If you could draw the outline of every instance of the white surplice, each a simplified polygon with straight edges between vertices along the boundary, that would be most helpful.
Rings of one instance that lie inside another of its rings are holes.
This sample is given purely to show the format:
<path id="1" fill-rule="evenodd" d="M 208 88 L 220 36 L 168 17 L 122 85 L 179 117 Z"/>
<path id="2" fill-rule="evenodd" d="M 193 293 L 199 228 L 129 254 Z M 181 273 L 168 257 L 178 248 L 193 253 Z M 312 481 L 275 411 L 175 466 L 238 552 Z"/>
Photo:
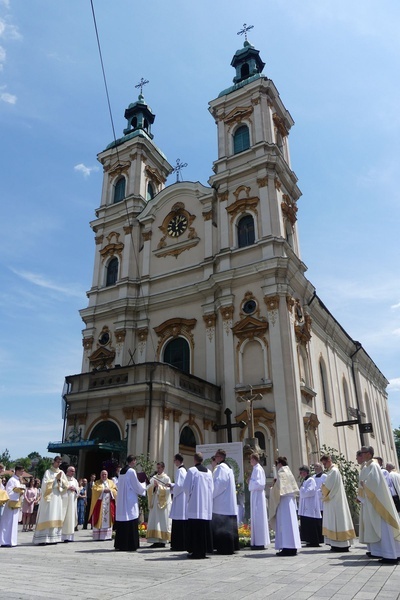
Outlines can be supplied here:
<path id="1" fill-rule="evenodd" d="M 74 490 L 70 489 L 69 488 L 63 497 L 63 504 L 65 511 L 65 516 L 62 531 L 62 541 L 74 541 L 74 532 L 77 525 L 77 499 L 79 487 L 78 481 L 73 477 L 68 477 L 67 475 L 68 486 L 74 488 Z"/>
<path id="2" fill-rule="evenodd" d="M 267 547 L 270 543 L 269 529 L 266 504 L 265 491 L 266 480 L 264 471 L 260 464 L 258 463 L 254 465 L 248 486 L 250 492 L 251 524 L 251 546 L 258 546 Z"/>
<path id="3" fill-rule="evenodd" d="M 0 546 L 17 546 L 18 520 L 20 507 L 12 508 L 6 503 L 0 523 Z M 19 476 L 13 475 L 8 481 L 6 485 L 6 491 L 9 497 L 10 501 L 19 503 L 21 495 L 20 490 L 25 489 L 25 485 L 20 484 Z"/>
<path id="4" fill-rule="evenodd" d="M 187 473 L 186 469 L 182 465 L 175 470 L 175 481 L 172 485 L 171 483 L 173 496 L 171 511 L 170 514 L 170 518 L 173 520 L 186 520 L 186 500 L 183 488 L 184 483 Z"/>
<path id="5" fill-rule="evenodd" d="M 116 521 L 125 522 L 139 518 L 139 511 L 138 496 L 144 496 L 146 493 L 146 484 L 139 482 L 135 469 L 129 468 L 125 474 L 119 475 L 118 482 L 118 494 L 116 502 Z"/>

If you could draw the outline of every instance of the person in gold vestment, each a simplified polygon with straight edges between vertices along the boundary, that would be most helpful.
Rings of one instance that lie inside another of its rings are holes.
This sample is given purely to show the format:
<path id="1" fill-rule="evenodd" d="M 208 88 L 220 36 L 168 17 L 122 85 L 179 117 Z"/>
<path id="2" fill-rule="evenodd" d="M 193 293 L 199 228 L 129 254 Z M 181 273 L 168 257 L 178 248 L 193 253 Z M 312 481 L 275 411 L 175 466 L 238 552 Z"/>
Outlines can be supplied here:
<path id="1" fill-rule="evenodd" d="M 92 488 L 92 493 L 91 506 L 89 515 L 89 519 L 92 525 L 93 535 L 93 540 L 98 541 L 103 541 L 112 539 L 112 531 L 115 518 L 115 500 L 117 496 L 117 488 L 112 480 L 108 478 L 108 472 L 105 470 L 101 470 L 100 479 L 96 480 Z"/>

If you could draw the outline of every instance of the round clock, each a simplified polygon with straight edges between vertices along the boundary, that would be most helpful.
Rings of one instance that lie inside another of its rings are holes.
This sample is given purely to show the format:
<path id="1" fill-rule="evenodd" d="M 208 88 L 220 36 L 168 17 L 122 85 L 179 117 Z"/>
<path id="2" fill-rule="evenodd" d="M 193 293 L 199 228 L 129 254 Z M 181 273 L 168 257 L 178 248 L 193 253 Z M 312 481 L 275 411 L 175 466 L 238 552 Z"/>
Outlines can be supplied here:
<path id="1" fill-rule="evenodd" d="M 167 228 L 167 232 L 169 236 L 173 237 L 177 237 L 184 233 L 188 225 L 187 217 L 181 214 L 177 214 L 171 218 L 168 224 Z"/>
<path id="2" fill-rule="evenodd" d="M 110 334 L 107 332 L 102 332 L 99 338 L 99 344 L 103 346 L 108 344 L 108 343 L 110 340 Z"/>

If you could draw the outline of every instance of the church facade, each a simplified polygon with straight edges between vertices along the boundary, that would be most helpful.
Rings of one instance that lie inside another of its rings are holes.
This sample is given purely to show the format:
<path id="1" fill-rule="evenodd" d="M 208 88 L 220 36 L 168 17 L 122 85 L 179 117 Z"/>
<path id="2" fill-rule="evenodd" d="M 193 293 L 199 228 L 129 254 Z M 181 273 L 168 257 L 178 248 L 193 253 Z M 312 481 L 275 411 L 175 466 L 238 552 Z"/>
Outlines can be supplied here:
<path id="1" fill-rule="evenodd" d="M 62 451 L 79 453 L 80 472 L 98 469 L 99 451 L 120 461 L 126 453 L 149 454 L 152 459 L 163 460 L 172 472 L 173 453 L 193 454 L 194 445 L 227 441 L 227 430 L 215 428 L 225 422 L 225 410 L 230 409 L 233 423 L 247 422 L 247 426 L 230 430 L 234 442 L 249 438 L 249 417 L 254 419 L 255 436 L 263 452 L 268 475 L 278 452 L 286 456 L 295 473 L 300 464 L 316 462 L 322 445 L 334 447 L 351 460 L 360 444 L 360 427 L 356 424 L 333 426 L 337 423 L 360 420 L 373 426 L 365 426 L 364 440 L 388 461 L 397 462 L 387 404 L 386 379 L 358 341 L 354 341 L 331 314 L 305 275 L 306 267 L 301 259 L 297 227 L 298 201 L 301 195 L 290 161 L 289 134 L 294 123 L 273 82 L 262 73 L 264 66 L 258 51 L 247 40 L 233 57 L 234 83 L 208 105 L 217 128 L 217 155 L 208 185 L 178 180 L 166 187 L 166 181 L 173 168 L 153 140 L 154 114 L 142 95 L 124 111 L 127 124 L 122 136 L 98 155 L 104 174 L 100 205 L 91 224 L 95 239 L 95 261 L 88 306 L 80 312 L 84 323 L 82 373 L 66 377 L 65 397 L 67 410 Z"/>

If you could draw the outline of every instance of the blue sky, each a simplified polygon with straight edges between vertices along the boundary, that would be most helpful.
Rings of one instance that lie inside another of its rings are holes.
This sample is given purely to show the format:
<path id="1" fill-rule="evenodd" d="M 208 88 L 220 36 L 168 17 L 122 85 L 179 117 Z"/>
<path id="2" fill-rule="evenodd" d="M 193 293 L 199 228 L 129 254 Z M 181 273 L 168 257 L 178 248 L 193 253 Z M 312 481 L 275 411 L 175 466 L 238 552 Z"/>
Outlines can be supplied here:
<path id="1" fill-rule="evenodd" d="M 178 157 L 188 164 L 183 178 L 207 183 L 217 151 L 216 129 L 207 104 L 231 83 L 234 73 L 229 61 L 244 41 L 236 35 L 244 23 L 255 25 L 249 36 L 266 63 L 264 73 L 273 80 L 295 122 L 290 138 L 292 164 L 302 191 L 298 215 L 302 258 L 319 296 L 353 339 L 359 340 L 389 381 L 389 401 L 393 427 L 400 426 L 400 296 L 399 253 L 400 194 L 398 179 L 400 160 L 400 36 L 400 5 L 397 0 L 329 0 L 255 0 L 247 5 L 240 0 L 188 1 L 94 0 L 117 138 L 123 133 L 125 108 L 138 97 L 134 85 L 143 77 L 150 80 L 143 93 L 157 117 L 153 127 L 155 141 L 173 165 Z M 2 211 L 0 245 L 0 317 L 3 336 L 0 351 L 0 453 L 7 447 L 14 459 L 35 450 L 46 455 L 47 442 L 62 439 L 61 394 L 65 375 L 80 372 L 82 354 L 80 309 L 87 305 L 85 293 L 91 285 L 94 250 L 93 234 L 88 225 L 100 200 L 102 174 L 95 156 L 113 139 L 89 0 L 0 0 L 0 127 L 2 146 L 0 193 Z"/>

